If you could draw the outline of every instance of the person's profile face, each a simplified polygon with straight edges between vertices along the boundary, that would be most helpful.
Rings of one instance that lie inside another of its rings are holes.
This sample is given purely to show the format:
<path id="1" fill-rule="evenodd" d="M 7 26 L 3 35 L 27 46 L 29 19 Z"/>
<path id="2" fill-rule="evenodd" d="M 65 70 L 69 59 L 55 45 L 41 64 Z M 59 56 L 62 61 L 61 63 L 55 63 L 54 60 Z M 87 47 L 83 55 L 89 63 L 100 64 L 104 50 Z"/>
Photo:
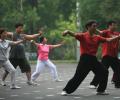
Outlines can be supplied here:
<path id="1" fill-rule="evenodd" d="M 93 23 L 91 26 L 91 28 L 95 28 L 96 29 L 98 25 L 96 24 L 98 23 Z"/>
<path id="2" fill-rule="evenodd" d="M 96 31 L 97 25 L 98 27 L 97 23 L 93 23 L 89 28 L 90 31 Z"/>
<path id="3" fill-rule="evenodd" d="M 112 23 L 109 27 L 111 28 L 109 29 L 116 30 L 117 28 L 117 24 L 116 23 Z"/>
<path id="4" fill-rule="evenodd" d="M 47 43 L 47 38 L 44 38 L 43 41 L 43 43 Z"/>
<path id="5" fill-rule="evenodd" d="M 20 26 L 16 28 L 16 31 L 19 33 L 23 32 L 23 26 Z"/>
<path id="6" fill-rule="evenodd" d="M 7 38 L 7 32 L 5 30 L 1 35 L 2 38 Z"/>

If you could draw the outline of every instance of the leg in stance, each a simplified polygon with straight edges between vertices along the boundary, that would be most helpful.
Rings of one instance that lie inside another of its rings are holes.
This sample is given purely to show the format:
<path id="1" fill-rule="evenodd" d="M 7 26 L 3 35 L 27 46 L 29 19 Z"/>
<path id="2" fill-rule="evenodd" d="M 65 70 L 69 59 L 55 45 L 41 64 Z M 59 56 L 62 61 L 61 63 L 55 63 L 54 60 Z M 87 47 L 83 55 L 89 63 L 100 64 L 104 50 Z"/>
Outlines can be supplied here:
<path id="1" fill-rule="evenodd" d="M 89 64 L 87 64 L 86 62 L 85 63 L 81 56 L 81 60 L 78 65 L 75 74 L 72 79 L 68 81 L 67 85 L 65 86 L 65 88 L 63 89 L 63 92 L 61 93 L 61 95 L 65 95 L 65 93 L 67 94 L 69 94 L 75 91 L 88 74 L 90 70 L 90 67 Z M 64 93 L 64 92 L 66 92 Z M 84 57 L 83 58 L 84 58 Z"/>
<path id="2" fill-rule="evenodd" d="M 11 64 L 9 60 L 7 61 L 3 64 L 3 66 L 5 69 L 6 70 L 10 73 L 11 77 L 11 84 L 10 88 L 13 89 L 19 89 L 21 87 L 16 86 L 15 83 L 15 69 L 12 64 Z"/>
<path id="3" fill-rule="evenodd" d="M 57 70 L 55 65 L 49 60 L 48 61 L 47 59 L 46 64 L 50 69 L 53 79 L 54 80 L 57 82 L 63 81 L 59 79 L 58 76 Z"/>
<path id="4" fill-rule="evenodd" d="M 5 80 L 9 73 L 9 72 L 5 70 L 2 76 L 1 85 L 6 86 Z"/>
<path id="5" fill-rule="evenodd" d="M 107 86 L 108 76 L 108 72 L 107 68 L 104 67 L 103 64 L 97 61 L 94 63 L 94 66 L 92 70 L 95 74 L 99 81 L 99 85 L 97 89 L 97 94 L 102 95 L 107 95 L 109 94 L 105 92 L 105 90 Z"/>
<path id="6" fill-rule="evenodd" d="M 38 60 L 37 63 L 36 69 L 34 73 L 33 73 L 31 77 L 32 81 L 35 81 L 38 77 L 45 67 L 45 65 L 43 61 Z"/>

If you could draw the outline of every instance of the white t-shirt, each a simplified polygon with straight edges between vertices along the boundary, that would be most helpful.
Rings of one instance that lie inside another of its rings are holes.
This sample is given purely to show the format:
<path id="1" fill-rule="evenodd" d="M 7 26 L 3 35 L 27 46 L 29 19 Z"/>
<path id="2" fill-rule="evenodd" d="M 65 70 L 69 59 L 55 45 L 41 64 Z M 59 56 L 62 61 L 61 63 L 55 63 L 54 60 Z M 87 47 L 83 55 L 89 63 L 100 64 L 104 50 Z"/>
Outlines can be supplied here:
<path id="1" fill-rule="evenodd" d="M 9 58 L 8 57 L 10 46 L 11 45 L 13 44 L 13 41 L 6 40 L 2 41 L 0 38 L 0 61 L 5 61 Z"/>

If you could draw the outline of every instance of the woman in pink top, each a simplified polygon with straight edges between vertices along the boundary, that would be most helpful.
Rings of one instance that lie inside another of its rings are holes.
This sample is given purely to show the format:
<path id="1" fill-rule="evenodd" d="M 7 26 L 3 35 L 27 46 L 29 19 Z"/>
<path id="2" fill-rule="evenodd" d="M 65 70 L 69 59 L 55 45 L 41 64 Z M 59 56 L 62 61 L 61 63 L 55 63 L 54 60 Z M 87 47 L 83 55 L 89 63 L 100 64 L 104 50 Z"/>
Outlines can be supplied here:
<path id="1" fill-rule="evenodd" d="M 61 81 L 63 81 L 59 79 L 58 76 L 56 66 L 50 61 L 48 55 L 49 57 L 49 53 L 50 49 L 58 47 L 62 45 L 64 43 L 62 43 L 55 45 L 49 45 L 45 43 L 47 43 L 47 39 L 45 37 L 41 37 L 40 39 L 40 43 L 36 43 L 36 42 L 32 40 L 31 42 L 37 46 L 38 50 L 37 53 L 38 51 L 38 59 L 36 69 L 34 73 L 33 73 L 31 78 L 33 82 L 34 81 L 35 81 L 41 73 L 45 67 L 46 66 L 50 68 L 51 73 L 54 80 L 58 82 Z"/>

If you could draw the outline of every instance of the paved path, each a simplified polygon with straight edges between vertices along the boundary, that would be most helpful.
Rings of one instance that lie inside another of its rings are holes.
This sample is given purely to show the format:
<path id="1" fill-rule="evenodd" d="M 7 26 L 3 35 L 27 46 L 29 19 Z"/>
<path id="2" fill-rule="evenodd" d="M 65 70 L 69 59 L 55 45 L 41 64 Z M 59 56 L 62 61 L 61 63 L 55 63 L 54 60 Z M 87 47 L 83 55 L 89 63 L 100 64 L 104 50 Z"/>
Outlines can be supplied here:
<path id="1" fill-rule="evenodd" d="M 56 63 L 59 75 L 62 80 L 64 80 L 64 82 L 54 82 L 51 77 L 51 74 L 50 74 L 48 69 L 46 68 L 44 72 L 44 74 L 43 72 L 39 78 L 38 77 L 37 83 L 39 83 L 39 85 L 37 86 L 28 86 L 26 83 L 26 79 L 25 75 L 20 73 L 19 68 L 16 74 L 17 78 L 17 84 L 22 87 L 21 89 L 17 90 L 11 90 L 9 87 L 9 86 L 4 87 L 0 85 L 0 100 L 120 100 L 120 89 L 115 89 L 113 84 L 111 84 L 110 79 L 111 81 L 112 73 L 111 69 L 110 68 L 109 79 L 107 90 L 108 91 L 110 92 L 110 95 L 106 96 L 98 96 L 94 93 L 97 91 L 93 89 L 89 89 L 88 86 L 90 82 L 93 77 L 93 73 L 91 71 L 89 74 L 77 90 L 72 94 L 68 96 L 61 96 L 60 94 L 62 90 L 68 81 L 73 75 L 75 71 L 77 64 L 75 63 L 65 63 L 59 64 L 61 63 Z M 10 84 L 10 79 L 8 76 L 7 80 L 7 84 Z M 35 65 L 32 65 L 32 71 L 35 69 Z M 0 76 L 2 74 L 1 70 L 0 72 Z"/>

